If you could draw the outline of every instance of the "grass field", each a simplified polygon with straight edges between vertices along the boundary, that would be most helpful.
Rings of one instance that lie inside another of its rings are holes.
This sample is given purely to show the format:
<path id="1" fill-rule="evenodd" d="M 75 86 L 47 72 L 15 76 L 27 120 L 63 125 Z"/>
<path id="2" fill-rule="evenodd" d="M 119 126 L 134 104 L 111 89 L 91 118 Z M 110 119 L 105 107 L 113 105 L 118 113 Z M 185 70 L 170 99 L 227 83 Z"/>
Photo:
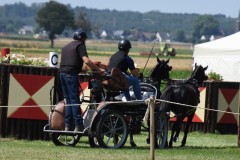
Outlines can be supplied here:
<path id="1" fill-rule="evenodd" d="M 55 48 L 50 48 L 50 41 L 40 41 L 20 40 L 4 39 L 0 39 L 0 46 L 4 47 L 8 47 L 11 49 L 11 53 L 22 53 L 29 56 L 34 57 L 42 57 L 49 58 L 49 52 L 54 51 L 60 53 L 62 47 L 66 44 L 72 40 L 70 39 L 59 39 L 55 40 Z M 88 40 L 86 43 L 88 52 L 90 57 L 93 61 L 100 61 L 105 64 L 107 64 L 110 56 L 115 52 L 116 52 L 117 48 L 118 41 L 108 41 L 92 40 Z M 177 51 L 177 55 L 175 57 L 171 57 L 170 64 L 174 70 L 192 70 L 192 53 L 191 46 L 187 44 L 174 44 L 173 47 L 175 47 Z M 129 54 L 133 57 L 134 61 L 142 68 L 146 67 L 146 68 L 150 69 L 154 67 L 156 63 L 156 57 L 153 53 L 147 64 L 148 55 L 140 55 L 141 52 L 150 52 L 153 46 L 153 43 L 132 42 L 132 48 Z M 159 48 L 159 44 L 155 44 L 153 52 Z M 169 57 L 159 56 L 160 59 L 166 59 Z"/>
<path id="2" fill-rule="evenodd" d="M 18 159 L 26 160 L 67 160 L 77 159 L 86 160 L 145 160 L 150 159 L 150 147 L 145 142 L 147 136 L 145 132 L 140 135 L 135 135 L 135 142 L 139 145 L 135 148 L 130 147 L 128 140 L 123 148 L 116 149 L 91 148 L 88 143 L 87 137 L 82 137 L 79 143 L 74 147 L 59 146 L 55 146 L 51 141 L 36 141 L 16 140 L 9 138 L 0 138 L 0 160 L 20 160 Z M 176 143 L 174 148 L 170 149 L 155 149 L 155 159 L 158 160 L 238 160 L 240 156 L 240 148 L 237 147 L 237 135 L 226 135 L 205 133 L 193 132 L 189 134 L 186 147 L 180 147 L 180 142 Z"/>

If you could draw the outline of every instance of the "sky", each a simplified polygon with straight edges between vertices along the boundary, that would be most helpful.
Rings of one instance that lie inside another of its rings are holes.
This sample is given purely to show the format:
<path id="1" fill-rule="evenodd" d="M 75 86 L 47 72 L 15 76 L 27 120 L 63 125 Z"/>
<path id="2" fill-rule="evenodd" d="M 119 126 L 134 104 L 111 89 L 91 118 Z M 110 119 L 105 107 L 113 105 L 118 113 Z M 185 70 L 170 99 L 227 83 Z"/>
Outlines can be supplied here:
<path id="1" fill-rule="evenodd" d="M 185 13 L 208 14 L 223 14 L 229 17 L 234 18 L 238 18 L 240 7 L 240 0 L 55 0 L 64 4 L 69 4 L 73 7 L 77 7 L 75 6 L 97 9 L 105 9 L 123 11 L 138 11 L 143 13 L 151 11 L 159 11 L 163 13 Z M 48 2 L 49 0 L 11 0 L 0 0 L 0 6 L 7 4 L 12 4 L 18 2 L 22 2 L 26 4 L 26 5 L 30 5 L 34 3 Z"/>

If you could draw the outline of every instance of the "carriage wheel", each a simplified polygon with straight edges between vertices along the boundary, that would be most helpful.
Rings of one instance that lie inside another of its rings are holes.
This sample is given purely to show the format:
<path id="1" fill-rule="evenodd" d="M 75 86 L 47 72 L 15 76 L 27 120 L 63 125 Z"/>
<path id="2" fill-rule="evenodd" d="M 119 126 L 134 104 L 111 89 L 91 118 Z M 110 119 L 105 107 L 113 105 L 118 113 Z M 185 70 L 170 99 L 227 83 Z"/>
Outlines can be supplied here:
<path id="1" fill-rule="evenodd" d="M 96 137 L 92 137 L 90 136 L 88 137 L 90 146 L 95 148 L 100 146 L 99 145 L 99 144 Z"/>
<path id="2" fill-rule="evenodd" d="M 58 133 L 51 133 L 49 134 L 50 138 L 56 146 L 64 145 L 67 146 L 74 146 L 78 143 L 80 139 L 80 135 L 62 135 Z"/>
<path id="3" fill-rule="evenodd" d="M 97 125 L 97 141 L 98 141 L 100 146 L 106 148 L 119 148 L 123 147 L 127 139 L 128 135 L 128 130 L 126 122 L 123 116 L 120 112 L 116 111 L 106 111 L 101 117 Z"/>
<path id="4" fill-rule="evenodd" d="M 167 147 L 168 133 L 168 119 L 169 121 L 167 114 L 164 112 L 158 111 L 160 112 L 157 112 L 155 119 L 155 143 L 156 147 L 162 148 Z"/>

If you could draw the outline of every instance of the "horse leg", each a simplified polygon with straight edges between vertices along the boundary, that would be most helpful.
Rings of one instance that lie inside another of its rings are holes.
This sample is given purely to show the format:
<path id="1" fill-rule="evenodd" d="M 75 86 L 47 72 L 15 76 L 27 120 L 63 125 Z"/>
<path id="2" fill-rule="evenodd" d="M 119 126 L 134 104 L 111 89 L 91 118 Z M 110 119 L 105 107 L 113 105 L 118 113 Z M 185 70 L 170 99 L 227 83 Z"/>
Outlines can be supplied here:
<path id="1" fill-rule="evenodd" d="M 178 125 L 176 127 L 176 132 L 173 138 L 173 141 L 176 142 L 178 141 L 179 133 L 180 135 L 181 128 L 184 118 L 183 116 L 179 116 L 178 119 L 178 124 L 177 122 Z"/>
<path id="2" fill-rule="evenodd" d="M 188 118 L 186 126 L 184 132 L 184 136 L 183 137 L 181 146 L 185 146 L 187 138 L 187 135 L 189 131 L 189 127 L 192 121 L 194 114 L 192 114 L 188 116 Z"/>
<path id="3" fill-rule="evenodd" d="M 133 136 L 133 128 L 134 122 L 133 121 L 135 120 L 131 119 L 130 121 L 129 128 L 130 141 L 130 145 L 133 147 L 136 147 L 137 146 L 134 141 Z"/>
<path id="4" fill-rule="evenodd" d="M 130 130 L 130 144 L 132 147 L 136 147 L 137 146 L 134 141 L 133 136 L 132 130 L 131 132 Z"/>
<path id="5" fill-rule="evenodd" d="M 171 136 L 170 138 L 168 147 L 171 148 L 172 148 L 173 138 L 174 135 L 176 130 L 176 122 L 175 122 L 172 127 Z"/>
<path id="6" fill-rule="evenodd" d="M 169 144 L 169 148 L 173 147 L 172 146 L 173 140 L 175 143 L 177 138 L 178 139 L 179 134 L 180 130 L 180 126 L 183 120 L 183 118 L 181 117 L 177 117 L 176 121 L 173 125 L 170 139 Z"/>

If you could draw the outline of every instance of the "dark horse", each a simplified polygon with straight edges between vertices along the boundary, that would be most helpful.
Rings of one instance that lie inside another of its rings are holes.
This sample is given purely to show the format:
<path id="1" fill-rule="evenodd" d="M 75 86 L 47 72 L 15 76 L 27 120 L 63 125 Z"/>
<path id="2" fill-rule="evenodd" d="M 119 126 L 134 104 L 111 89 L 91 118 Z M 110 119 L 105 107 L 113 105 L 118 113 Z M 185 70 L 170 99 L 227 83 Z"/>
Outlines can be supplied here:
<path id="1" fill-rule="evenodd" d="M 169 61 L 169 59 L 165 61 L 166 60 L 160 60 L 157 56 L 157 62 L 158 62 L 155 67 L 151 70 L 150 75 L 149 77 L 145 77 L 143 82 L 155 86 L 157 90 L 157 94 L 156 98 L 160 98 L 161 93 L 160 89 L 161 81 L 164 80 L 169 80 L 169 73 L 172 69 L 172 67 L 168 65 Z M 130 143 L 132 147 L 135 147 L 136 145 L 133 139 L 134 127 L 137 123 L 137 118 L 133 118 L 133 119 L 130 124 Z M 141 87 L 142 92 L 144 89 L 147 90 L 148 90 L 147 88 L 143 88 Z M 147 140 L 149 143 L 149 138 Z"/>
<path id="2" fill-rule="evenodd" d="M 157 56 L 157 62 L 158 62 L 156 66 L 151 70 L 150 75 L 147 81 L 145 82 L 148 83 L 149 83 L 153 85 L 158 89 L 157 98 L 159 98 L 161 94 L 160 88 L 161 84 L 161 81 L 164 80 L 169 80 L 169 73 L 172 69 L 172 67 L 168 65 L 169 61 L 169 60 L 168 58 L 165 62 L 165 60 L 160 60 Z"/>
<path id="3" fill-rule="evenodd" d="M 191 123 L 196 110 L 196 108 L 191 106 L 196 106 L 200 103 L 200 96 L 199 85 L 203 83 L 202 82 L 208 78 L 205 73 L 206 68 L 208 67 L 203 68 L 201 65 L 199 66 L 195 64 L 195 68 L 191 75 L 189 79 L 181 81 L 178 81 L 171 85 L 166 88 L 159 99 L 183 104 L 190 105 L 192 105 L 190 106 L 186 106 L 172 103 L 165 102 L 161 102 L 160 105 L 160 110 L 165 112 L 168 113 L 171 111 L 175 114 L 176 118 L 176 122 L 173 124 L 172 129 L 171 137 L 169 142 L 169 146 L 171 149 L 173 141 L 175 142 L 179 139 L 178 138 L 180 131 L 181 126 L 185 117 L 187 117 L 187 124 L 184 131 L 184 135 L 181 146 L 185 146 L 188 132 L 189 131 L 189 127 Z"/>

